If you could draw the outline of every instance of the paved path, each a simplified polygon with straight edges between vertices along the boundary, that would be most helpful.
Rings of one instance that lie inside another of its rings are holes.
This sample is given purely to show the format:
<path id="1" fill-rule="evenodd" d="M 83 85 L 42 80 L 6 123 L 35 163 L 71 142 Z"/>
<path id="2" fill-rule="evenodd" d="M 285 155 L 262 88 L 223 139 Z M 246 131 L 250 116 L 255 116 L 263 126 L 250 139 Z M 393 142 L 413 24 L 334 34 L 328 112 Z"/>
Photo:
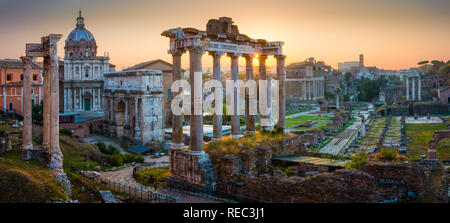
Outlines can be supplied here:
<path id="1" fill-rule="evenodd" d="M 320 111 L 320 107 L 318 106 L 308 111 L 301 112 L 289 115 L 288 115 L 285 117 L 286 119 L 291 118 L 300 117 L 298 116 L 303 116 L 314 115 L 313 113 L 319 112 Z"/>
<path id="2" fill-rule="evenodd" d="M 335 155 L 339 155 L 345 148 L 346 146 L 351 144 L 353 140 L 355 140 L 357 132 L 358 132 L 361 127 L 362 123 L 361 117 L 357 115 L 355 115 L 356 120 L 349 126 L 338 135 L 333 137 L 333 139 L 324 146 L 319 152 L 321 153 L 325 153 Z M 373 110 L 374 106 L 371 104 L 369 104 L 368 109 L 368 111 L 359 111 L 360 115 L 364 115 L 366 122 L 368 121 L 369 112 Z M 358 112 L 353 113 L 358 115 Z"/>

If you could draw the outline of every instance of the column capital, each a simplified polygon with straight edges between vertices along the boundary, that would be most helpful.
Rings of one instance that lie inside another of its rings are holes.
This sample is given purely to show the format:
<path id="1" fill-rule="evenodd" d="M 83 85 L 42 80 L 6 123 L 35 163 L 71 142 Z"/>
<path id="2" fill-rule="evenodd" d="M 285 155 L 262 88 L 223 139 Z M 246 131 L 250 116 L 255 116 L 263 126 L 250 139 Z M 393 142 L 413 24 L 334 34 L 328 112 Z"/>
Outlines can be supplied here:
<path id="1" fill-rule="evenodd" d="M 256 54 L 243 54 L 243 57 L 247 60 L 253 61 L 254 57 L 255 59 Z"/>
<path id="2" fill-rule="evenodd" d="M 21 59 L 24 66 L 29 65 L 32 63 L 32 57 L 30 56 L 21 56 L 20 59 Z"/>
<path id="3" fill-rule="evenodd" d="M 224 52 L 220 51 L 209 51 L 208 53 L 210 54 L 208 55 L 212 55 L 211 56 L 219 58 L 225 54 Z"/>
<path id="4" fill-rule="evenodd" d="M 204 49 L 203 49 L 199 47 L 190 47 L 192 48 L 188 48 L 188 50 L 189 52 L 203 54 L 205 52 Z"/>
<path id="5" fill-rule="evenodd" d="M 227 56 L 233 59 L 233 58 L 237 58 L 241 56 L 242 56 L 242 54 L 236 53 L 227 53 Z"/>
<path id="6" fill-rule="evenodd" d="M 259 55 L 259 58 L 257 59 L 262 60 L 266 60 L 268 56 L 269 55 Z"/>
<path id="7" fill-rule="evenodd" d="M 286 57 L 286 55 L 275 55 L 274 54 L 275 58 L 280 59 L 285 59 Z"/>
<path id="8" fill-rule="evenodd" d="M 181 56 L 187 51 L 183 49 L 177 49 L 175 50 L 168 50 L 168 53 L 172 55 L 173 56 Z"/>

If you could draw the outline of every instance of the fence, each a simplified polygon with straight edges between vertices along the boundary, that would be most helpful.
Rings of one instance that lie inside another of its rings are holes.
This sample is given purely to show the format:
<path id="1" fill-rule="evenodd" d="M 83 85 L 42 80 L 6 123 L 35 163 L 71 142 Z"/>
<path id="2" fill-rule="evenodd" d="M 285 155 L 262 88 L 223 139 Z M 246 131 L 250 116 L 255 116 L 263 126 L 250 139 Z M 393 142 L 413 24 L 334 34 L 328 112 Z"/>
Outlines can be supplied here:
<path id="1" fill-rule="evenodd" d="M 94 181 L 95 182 L 105 186 L 115 191 L 127 194 L 132 198 L 137 200 L 146 201 L 152 203 L 173 203 L 177 200 L 175 198 L 169 195 L 160 193 L 154 188 L 145 186 L 141 186 L 133 185 L 129 183 L 124 183 L 118 182 L 108 177 L 104 177 L 96 175 L 92 172 L 80 171 L 83 176 Z"/>
<path id="2" fill-rule="evenodd" d="M 149 176 L 142 176 L 136 173 L 139 171 L 157 168 L 165 168 L 169 166 L 166 164 L 158 163 L 160 164 L 147 165 L 149 166 L 145 165 L 137 166 L 133 168 L 133 178 L 137 180 L 138 182 L 143 184 L 152 185 L 156 188 L 162 188 L 166 187 L 167 183 L 166 180 L 158 180 Z"/>

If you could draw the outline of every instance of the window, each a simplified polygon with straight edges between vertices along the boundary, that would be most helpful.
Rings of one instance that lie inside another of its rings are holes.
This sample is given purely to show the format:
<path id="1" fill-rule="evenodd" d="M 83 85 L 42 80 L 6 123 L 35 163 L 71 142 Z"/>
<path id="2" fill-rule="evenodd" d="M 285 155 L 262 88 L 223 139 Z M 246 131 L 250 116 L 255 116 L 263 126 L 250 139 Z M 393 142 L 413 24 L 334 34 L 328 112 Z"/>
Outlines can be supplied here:
<path id="1" fill-rule="evenodd" d="M 76 73 L 78 76 L 79 72 L 79 67 L 76 67 L 75 71 L 76 70 L 75 74 Z"/>
<path id="2" fill-rule="evenodd" d="M 35 73 L 33 76 L 33 80 L 36 81 L 37 79 L 37 75 Z"/>
<path id="3" fill-rule="evenodd" d="M 87 68 L 85 71 L 85 77 L 89 77 L 89 70 Z"/>
<path id="4" fill-rule="evenodd" d="M 10 102 L 9 105 L 9 110 L 13 111 L 12 110 L 14 109 L 14 106 L 12 102 Z"/>
<path id="5" fill-rule="evenodd" d="M 7 81 L 11 81 L 12 79 L 12 74 L 7 74 Z"/>
<path id="6" fill-rule="evenodd" d="M 34 94 L 34 88 L 31 88 L 31 94 Z"/>
<path id="7" fill-rule="evenodd" d="M 172 92 L 171 89 L 168 89 L 168 100 L 172 100 L 173 98 Z"/>
<path id="8" fill-rule="evenodd" d="M 23 74 L 21 74 L 21 77 L 20 75 L 21 78 L 21 82 L 23 79 Z"/>

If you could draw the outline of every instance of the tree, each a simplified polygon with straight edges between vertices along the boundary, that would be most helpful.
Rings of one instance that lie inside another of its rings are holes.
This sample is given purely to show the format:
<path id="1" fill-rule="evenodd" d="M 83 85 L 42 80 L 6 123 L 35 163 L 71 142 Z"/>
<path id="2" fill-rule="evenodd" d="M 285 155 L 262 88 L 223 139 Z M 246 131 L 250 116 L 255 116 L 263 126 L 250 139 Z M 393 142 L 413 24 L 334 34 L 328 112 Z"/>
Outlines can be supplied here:
<path id="1" fill-rule="evenodd" d="M 382 82 L 375 80 L 364 80 L 361 85 L 359 89 L 360 93 L 357 98 L 361 101 L 371 101 L 375 98 L 378 97 L 380 91 L 380 87 L 379 83 L 383 83 Z"/>
<path id="2" fill-rule="evenodd" d="M 41 100 L 41 104 L 33 104 L 32 109 L 32 119 L 34 123 L 38 124 L 42 124 L 43 116 L 43 103 Z"/>
<path id="3" fill-rule="evenodd" d="M 418 65 L 424 65 L 429 63 L 429 61 L 427 60 L 422 61 L 418 62 Z"/>
<path id="4" fill-rule="evenodd" d="M 344 76 L 344 80 L 346 81 L 347 85 L 349 85 L 352 77 L 352 74 L 350 72 L 346 72 Z"/>

